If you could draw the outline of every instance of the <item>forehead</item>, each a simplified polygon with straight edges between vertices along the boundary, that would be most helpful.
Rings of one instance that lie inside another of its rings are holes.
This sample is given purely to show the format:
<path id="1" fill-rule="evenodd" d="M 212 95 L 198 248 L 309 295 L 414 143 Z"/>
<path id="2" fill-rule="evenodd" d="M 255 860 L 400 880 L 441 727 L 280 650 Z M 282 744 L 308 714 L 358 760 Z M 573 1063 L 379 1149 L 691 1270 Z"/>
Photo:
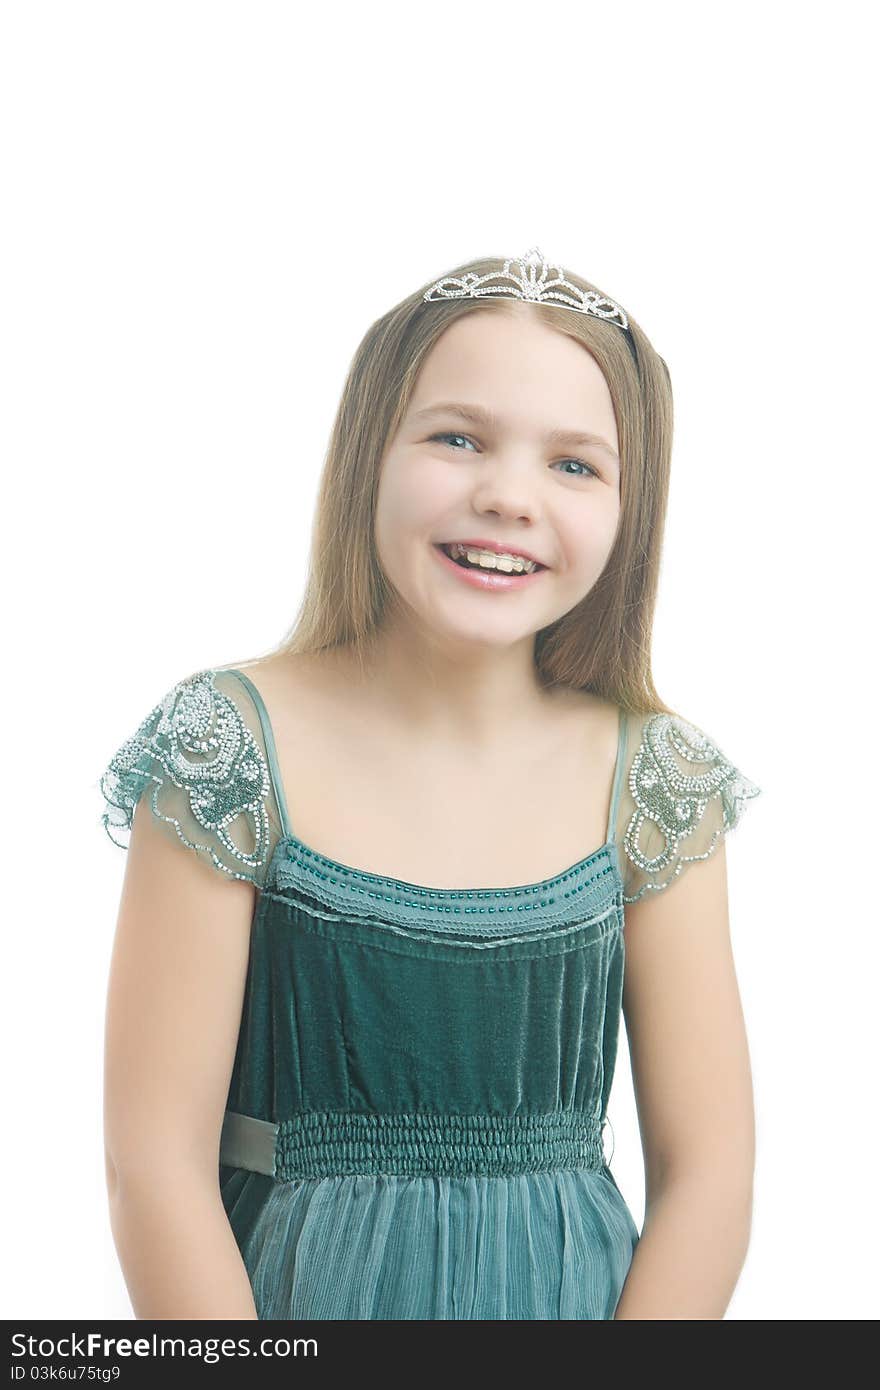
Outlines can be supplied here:
<path id="1" fill-rule="evenodd" d="M 477 402 L 506 426 L 528 433 L 548 434 L 555 430 L 598 434 L 617 451 L 619 443 L 612 397 L 605 378 L 595 358 L 584 345 L 534 318 L 526 305 L 526 313 L 486 310 L 465 315 L 451 324 L 434 345 L 422 365 L 408 409 L 411 418 L 438 402 Z"/>

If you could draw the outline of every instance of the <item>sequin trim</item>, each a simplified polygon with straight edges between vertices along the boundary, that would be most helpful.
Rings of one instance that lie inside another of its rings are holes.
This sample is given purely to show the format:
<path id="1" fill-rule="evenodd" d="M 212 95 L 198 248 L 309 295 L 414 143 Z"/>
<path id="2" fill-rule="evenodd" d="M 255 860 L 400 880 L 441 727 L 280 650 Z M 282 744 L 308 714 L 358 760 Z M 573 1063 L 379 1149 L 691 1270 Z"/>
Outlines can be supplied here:
<path id="1" fill-rule="evenodd" d="M 265 755 L 233 700 L 216 688 L 213 670 L 203 670 L 175 684 L 116 753 L 99 781 L 107 808 L 101 819 L 112 841 L 127 849 L 135 808 L 146 789 L 152 785 L 151 810 L 157 818 L 174 826 L 181 841 L 189 848 L 209 854 L 216 867 L 233 878 L 254 882 L 269 856 L 271 779 Z M 213 842 L 202 843 L 188 838 L 178 818 L 160 809 L 162 793 L 169 785 L 184 791 L 193 820 L 212 836 Z M 245 817 L 248 840 L 255 847 L 249 852 L 239 848 L 226 829 Z M 217 846 L 237 867 L 232 867 L 217 853 Z"/>
<path id="2" fill-rule="evenodd" d="M 730 762 L 704 732 L 679 716 L 657 713 L 645 723 L 641 743 L 629 769 L 629 790 L 636 807 L 622 839 L 623 850 L 630 863 L 652 878 L 635 894 L 622 896 L 625 904 L 636 902 L 649 891 L 659 891 L 668 886 L 690 862 L 707 859 L 714 851 L 720 838 L 739 823 L 745 803 L 762 792 Z M 679 845 L 697 830 L 712 797 L 721 800 L 723 820 L 703 853 L 688 855 L 679 852 Z M 664 839 L 664 849 L 654 857 L 646 857 L 639 847 L 639 838 L 647 821 L 659 829 Z M 691 773 L 681 767 L 676 755 L 691 763 L 704 764 L 704 771 Z M 655 877 L 671 866 L 673 871 L 661 881 Z"/>

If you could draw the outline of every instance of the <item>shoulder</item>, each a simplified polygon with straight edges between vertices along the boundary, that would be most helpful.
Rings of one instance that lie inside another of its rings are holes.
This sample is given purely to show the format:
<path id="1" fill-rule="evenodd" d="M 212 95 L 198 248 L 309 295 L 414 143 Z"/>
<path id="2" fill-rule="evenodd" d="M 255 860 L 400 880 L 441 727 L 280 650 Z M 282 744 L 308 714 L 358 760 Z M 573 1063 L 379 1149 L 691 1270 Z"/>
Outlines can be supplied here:
<path id="1" fill-rule="evenodd" d="M 245 663 L 238 663 L 236 668 L 261 704 L 267 739 L 284 764 L 299 765 L 318 729 L 325 727 L 335 714 L 352 704 L 351 682 L 346 682 L 337 662 L 318 654 L 296 652 L 276 654 Z"/>
<path id="2" fill-rule="evenodd" d="M 581 735 L 587 738 L 590 749 L 595 753 L 597 766 L 605 766 L 610 756 L 613 765 L 618 746 L 621 723 L 621 711 L 619 706 L 609 699 L 584 689 L 568 688 L 553 692 L 550 712 L 553 722 L 562 732 L 567 740 L 578 739 Z"/>
<path id="3" fill-rule="evenodd" d="M 237 663 L 234 669 L 242 673 L 257 689 L 264 698 L 267 705 L 282 716 L 288 707 L 298 713 L 305 707 L 317 709 L 350 687 L 350 675 L 341 658 L 330 652 L 313 653 L 294 652 L 275 654 L 244 663 Z"/>
<path id="4" fill-rule="evenodd" d="M 617 835 L 627 903 L 668 887 L 692 862 L 709 858 L 725 835 L 738 824 L 749 801 L 760 794 L 760 789 L 731 759 L 711 732 L 675 712 L 629 713 L 624 774 L 619 792 Z"/>

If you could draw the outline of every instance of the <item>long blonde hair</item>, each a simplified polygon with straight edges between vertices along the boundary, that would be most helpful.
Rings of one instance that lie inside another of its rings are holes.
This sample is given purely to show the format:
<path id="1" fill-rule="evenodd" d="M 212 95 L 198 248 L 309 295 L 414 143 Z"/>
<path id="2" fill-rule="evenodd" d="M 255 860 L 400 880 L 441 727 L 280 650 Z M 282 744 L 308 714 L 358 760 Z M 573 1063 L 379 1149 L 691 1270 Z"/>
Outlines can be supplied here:
<path id="1" fill-rule="evenodd" d="M 259 659 L 345 647 L 362 663 L 381 629 L 383 617 L 394 596 L 380 565 L 374 534 L 374 517 L 382 457 L 405 415 L 422 365 L 440 336 L 457 319 L 472 312 L 526 313 L 587 347 L 606 378 L 616 415 L 621 463 L 621 511 L 616 538 L 604 570 L 590 592 L 576 607 L 535 635 L 535 663 L 542 683 L 591 691 L 631 711 L 677 713 L 660 701 L 651 674 L 650 650 L 668 492 L 673 426 L 673 401 L 668 367 L 628 312 L 634 355 L 618 325 L 550 304 L 516 302 L 493 297 L 424 303 L 430 280 L 373 323 L 357 348 L 343 389 L 322 472 L 313 526 L 305 593 L 294 624 L 276 648 Z M 448 275 L 485 274 L 497 267 L 498 258 L 477 258 L 449 271 Z M 583 289 L 605 293 L 566 268 L 566 277 Z"/>

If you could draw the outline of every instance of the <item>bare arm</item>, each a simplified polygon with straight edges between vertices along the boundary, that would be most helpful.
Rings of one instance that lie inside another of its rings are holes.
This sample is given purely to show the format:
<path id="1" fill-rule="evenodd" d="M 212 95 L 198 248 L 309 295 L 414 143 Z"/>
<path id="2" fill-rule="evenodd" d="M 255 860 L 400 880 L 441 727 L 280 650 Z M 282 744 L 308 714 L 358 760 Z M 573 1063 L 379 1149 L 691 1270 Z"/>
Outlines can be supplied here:
<path id="1" fill-rule="evenodd" d="M 670 887 L 627 907 L 624 1009 L 645 1160 L 647 1208 L 642 1232 L 615 1315 L 615 1319 L 722 1319 L 743 1266 L 750 1238 L 755 1147 L 753 1095 L 747 1041 L 729 934 L 725 846 L 723 839 L 709 860 L 688 866 Z"/>
<path id="2" fill-rule="evenodd" d="M 104 1113 L 107 1177 L 112 1233 L 137 1319 L 255 1319 L 257 1314 L 247 1274 L 221 1199 L 218 1176 L 219 1140 L 241 1018 L 255 890 L 249 883 L 229 879 L 183 846 L 154 821 L 144 800 L 135 811 L 111 964 L 106 1018 Z"/>

